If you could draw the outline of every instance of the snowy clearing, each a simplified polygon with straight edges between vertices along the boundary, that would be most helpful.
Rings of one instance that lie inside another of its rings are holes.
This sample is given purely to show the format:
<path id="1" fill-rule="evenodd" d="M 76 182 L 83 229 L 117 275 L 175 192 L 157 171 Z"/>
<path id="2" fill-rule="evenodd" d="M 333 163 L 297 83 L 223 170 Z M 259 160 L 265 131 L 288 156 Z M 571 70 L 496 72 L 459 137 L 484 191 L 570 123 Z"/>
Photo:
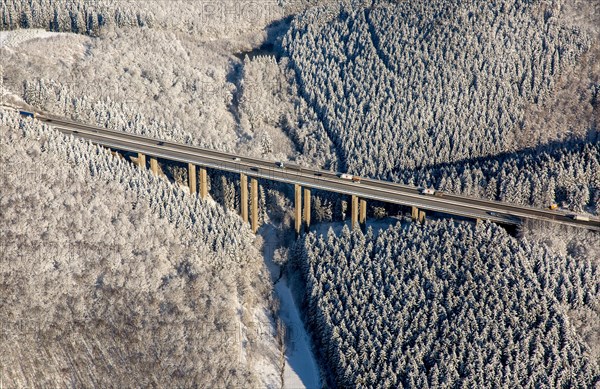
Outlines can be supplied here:
<path id="1" fill-rule="evenodd" d="M 6 47 L 7 48 L 11 47 L 15 47 L 24 42 L 35 39 L 44 39 L 53 37 L 58 36 L 65 36 L 70 34 L 64 33 L 51 32 L 40 29 L 28 29 L 26 30 L 0 31 L 0 48 Z"/>

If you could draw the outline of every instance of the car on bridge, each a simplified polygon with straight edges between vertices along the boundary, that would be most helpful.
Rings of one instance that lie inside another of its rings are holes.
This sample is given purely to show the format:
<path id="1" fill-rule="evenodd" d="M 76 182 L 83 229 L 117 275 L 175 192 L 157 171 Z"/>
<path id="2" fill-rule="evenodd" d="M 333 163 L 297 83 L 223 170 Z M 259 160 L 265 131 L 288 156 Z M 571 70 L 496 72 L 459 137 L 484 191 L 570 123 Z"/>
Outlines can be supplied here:
<path id="1" fill-rule="evenodd" d="M 421 194 L 428 195 L 435 195 L 436 192 L 435 189 L 427 188 L 422 188 L 420 191 Z"/>
<path id="2" fill-rule="evenodd" d="M 283 162 L 279 161 L 277 163 L 276 161 L 276 166 L 283 169 L 284 167 L 285 169 L 285 166 Z"/>

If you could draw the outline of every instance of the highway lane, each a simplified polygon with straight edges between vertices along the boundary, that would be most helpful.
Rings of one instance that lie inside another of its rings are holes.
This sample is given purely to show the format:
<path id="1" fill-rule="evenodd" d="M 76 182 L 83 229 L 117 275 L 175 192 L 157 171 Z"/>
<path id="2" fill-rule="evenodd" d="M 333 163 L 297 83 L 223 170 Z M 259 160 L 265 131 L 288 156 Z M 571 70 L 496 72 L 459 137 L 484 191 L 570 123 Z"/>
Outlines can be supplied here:
<path id="1" fill-rule="evenodd" d="M 289 163 L 283 169 L 276 166 L 274 162 L 201 148 L 123 132 L 115 131 L 73 122 L 49 115 L 38 115 L 37 118 L 50 124 L 62 132 L 86 139 L 96 144 L 132 152 L 139 152 L 155 157 L 187 163 L 192 163 L 202 166 L 237 173 L 243 173 L 249 176 L 261 178 L 349 195 L 356 195 L 362 198 L 416 207 L 428 210 L 472 218 L 489 220 L 507 224 L 520 224 L 523 219 L 543 220 L 600 231 L 600 219 L 593 217 L 589 221 L 573 220 L 572 213 L 542 209 L 445 193 L 443 197 L 429 196 L 421 194 L 419 188 L 384 181 L 361 178 L 361 183 L 354 183 L 348 180 L 341 179 L 337 173 L 307 168 Z"/>

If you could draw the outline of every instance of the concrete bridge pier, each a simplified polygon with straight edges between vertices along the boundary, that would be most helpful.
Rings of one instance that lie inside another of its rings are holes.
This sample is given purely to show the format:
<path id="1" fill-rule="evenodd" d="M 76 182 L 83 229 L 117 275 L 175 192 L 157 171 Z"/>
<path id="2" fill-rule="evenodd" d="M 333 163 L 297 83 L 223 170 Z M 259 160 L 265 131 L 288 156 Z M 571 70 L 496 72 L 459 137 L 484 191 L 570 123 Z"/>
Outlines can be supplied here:
<path id="1" fill-rule="evenodd" d="M 141 153 L 138 153 L 137 163 L 140 168 L 145 169 L 146 165 L 146 158 L 145 154 Z"/>
<path id="2" fill-rule="evenodd" d="M 310 227 L 311 221 L 311 190 L 305 187 L 304 192 L 304 215 L 305 227 L 305 231 L 308 231 Z"/>
<path id="3" fill-rule="evenodd" d="M 151 157 L 150 160 L 150 166 L 151 170 L 154 175 L 158 175 L 158 163 L 157 158 L 153 157 Z"/>
<path id="4" fill-rule="evenodd" d="M 248 182 L 247 177 L 243 172 L 240 176 L 241 196 L 241 201 L 240 199 L 241 205 L 241 215 L 244 222 L 244 223 L 248 223 Z"/>
<path id="5" fill-rule="evenodd" d="M 362 199 L 360 199 L 359 204 L 359 223 L 361 227 L 361 228 L 365 229 L 366 228 L 367 210 L 367 204 L 366 200 Z"/>
<path id="6" fill-rule="evenodd" d="M 294 187 L 295 189 L 295 211 L 294 215 L 295 221 L 295 231 L 298 236 L 301 232 L 302 222 L 302 187 L 296 183 Z"/>
<path id="7" fill-rule="evenodd" d="M 251 227 L 253 232 L 256 233 L 258 229 L 258 182 L 256 178 L 251 178 L 251 209 L 252 215 L 251 213 L 252 220 Z"/>
<path id="8" fill-rule="evenodd" d="M 426 214 L 425 211 L 419 211 L 419 222 L 421 223 L 425 223 L 426 218 Z"/>
<path id="9" fill-rule="evenodd" d="M 206 199 L 208 192 L 208 190 L 207 169 L 203 167 L 200 167 L 200 194 L 202 199 Z"/>
<path id="10" fill-rule="evenodd" d="M 411 217 L 413 221 L 417 221 L 419 218 L 419 209 L 417 207 L 413 206 L 411 208 Z"/>
<path id="11" fill-rule="evenodd" d="M 359 221 L 359 200 L 358 196 L 352 195 L 351 198 L 351 223 L 352 229 L 359 228 L 358 219 Z"/>
<path id="12" fill-rule="evenodd" d="M 197 176 L 196 167 L 193 163 L 188 163 L 188 182 L 190 194 L 192 194 L 196 193 L 197 187 Z"/>

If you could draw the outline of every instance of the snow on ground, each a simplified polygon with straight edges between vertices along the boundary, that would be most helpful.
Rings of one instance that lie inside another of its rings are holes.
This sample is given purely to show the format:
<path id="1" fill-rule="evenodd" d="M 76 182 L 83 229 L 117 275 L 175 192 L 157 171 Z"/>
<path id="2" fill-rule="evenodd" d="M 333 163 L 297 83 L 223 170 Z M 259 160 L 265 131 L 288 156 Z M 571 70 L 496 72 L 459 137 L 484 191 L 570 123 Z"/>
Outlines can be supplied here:
<path id="1" fill-rule="evenodd" d="M 284 373 L 284 388 L 294 389 L 301 388 L 320 388 L 320 380 L 317 366 L 311 351 L 311 342 L 305 329 L 296 305 L 286 279 L 282 278 L 275 286 L 275 291 L 280 301 L 280 317 L 286 325 L 286 363 Z"/>
<path id="2" fill-rule="evenodd" d="M 50 38 L 50 37 L 67 35 L 69 34 L 63 33 L 51 32 L 40 29 L 25 29 L 21 30 L 5 31 L 0 31 L 0 48 L 5 47 L 15 47 L 24 42 L 34 39 L 39 39 Z"/>
<path id="3" fill-rule="evenodd" d="M 312 344 L 301 319 L 300 314 L 288 284 L 286 278 L 281 276 L 280 268 L 274 261 L 274 252 L 278 238 L 276 228 L 270 224 L 262 227 L 260 232 L 265 240 L 264 258 L 272 278 L 276 295 L 280 302 L 279 318 L 286 324 L 285 348 L 286 348 L 283 389 L 317 388 L 321 387 L 319 369 L 312 353 Z"/>
<path id="4" fill-rule="evenodd" d="M 260 381 L 263 388 L 268 389 L 276 389 L 280 388 L 280 375 L 277 364 L 278 357 L 280 354 L 276 340 L 276 336 L 273 322 L 266 309 L 257 309 L 253 311 L 253 320 L 255 324 L 255 328 L 240 328 L 240 335 L 242 339 L 241 362 L 245 363 L 247 357 L 251 360 L 252 368 Z M 249 340 L 247 335 L 249 331 L 255 331 L 255 336 L 254 341 L 260 344 L 254 345 L 254 349 L 259 349 L 262 351 L 251 355 L 247 355 L 248 344 Z M 240 304 L 240 320 L 242 319 L 241 314 L 243 309 Z"/>

